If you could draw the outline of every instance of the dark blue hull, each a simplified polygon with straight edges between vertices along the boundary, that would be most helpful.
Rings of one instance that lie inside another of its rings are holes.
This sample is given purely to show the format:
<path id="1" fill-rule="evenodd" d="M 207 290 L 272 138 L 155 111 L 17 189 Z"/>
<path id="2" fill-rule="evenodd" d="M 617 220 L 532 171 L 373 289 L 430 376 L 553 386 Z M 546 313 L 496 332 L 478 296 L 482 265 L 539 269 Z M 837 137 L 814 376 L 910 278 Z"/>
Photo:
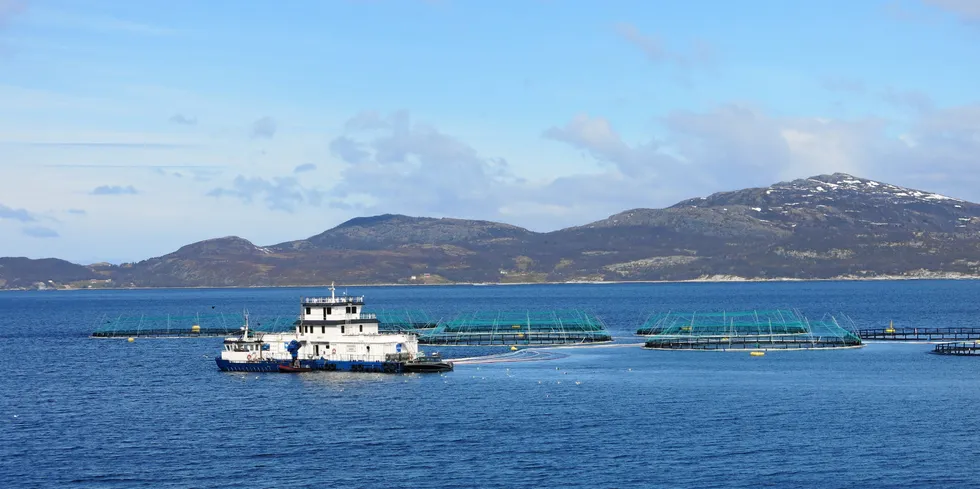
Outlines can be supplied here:
<path id="1" fill-rule="evenodd" d="M 320 359 L 300 360 L 300 366 L 308 367 L 315 371 L 366 372 L 373 373 L 404 373 L 405 362 L 357 361 L 329 361 Z M 214 358 L 219 370 L 231 372 L 279 372 L 279 365 L 290 365 L 290 361 L 276 361 L 230 362 L 219 357 Z"/>

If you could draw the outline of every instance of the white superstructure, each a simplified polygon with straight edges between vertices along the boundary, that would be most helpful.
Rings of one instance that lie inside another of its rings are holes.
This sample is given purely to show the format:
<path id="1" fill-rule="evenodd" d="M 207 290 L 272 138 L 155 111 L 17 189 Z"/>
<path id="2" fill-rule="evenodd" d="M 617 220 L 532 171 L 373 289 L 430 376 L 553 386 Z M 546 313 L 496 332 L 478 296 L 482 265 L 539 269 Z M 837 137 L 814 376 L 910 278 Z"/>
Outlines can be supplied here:
<path id="1" fill-rule="evenodd" d="M 335 288 L 331 285 L 329 297 L 304 297 L 301 301 L 301 313 L 291 333 L 264 333 L 250 331 L 247 318 L 241 337 L 225 339 L 220 358 L 234 363 L 292 360 L 292 355 L 288 348 L 294 340 L 298 343 L 297 359 L 302 360 L 323 360 L 331 362 L 378 362 L 411 360 L 418 355 L 417 334 L 401 332 L 380 332 L 378 319 L 375 314 L 363 312 L 364 296 L 335 296 Z"/>

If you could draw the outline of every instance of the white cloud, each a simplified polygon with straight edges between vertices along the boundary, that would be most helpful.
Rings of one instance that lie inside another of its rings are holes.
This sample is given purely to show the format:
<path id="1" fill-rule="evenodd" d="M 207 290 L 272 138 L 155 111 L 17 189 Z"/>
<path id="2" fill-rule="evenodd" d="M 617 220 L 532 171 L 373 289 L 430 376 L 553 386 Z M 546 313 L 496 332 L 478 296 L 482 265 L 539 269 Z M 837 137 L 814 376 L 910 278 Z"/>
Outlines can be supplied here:
<path id="1" fill-rule="evenodd" d="M 427 124 L 412 122 L 409 113 L 403 111 L 384 117 L 372 112 L 359 113 L 347 122 L 348 134 L 335 137 L 331 143 L 332 153 L 350 165 L 341 174 L 341 180 L 333 193 L 333 200 L 358 198 L 374 203 L 358 208 L 362 212 L 399 212 L 423 215 L 449 215 L 463 217 L 495 215 L 501 203 L 511 198 L 507 189 L 515 180 L 504 159 L 480 155 L 473 147 Z"/>
<path id="2" fill-rule="evenodd" d="M 641 192 L 659 196 L 667 186 L 674 191 L 667 194 L 673 197 L 679 192 L 693 197 L 719 190 L 768 185 L 777 181 L 839 171 L 912 186 L 927 174 L 930 179 L 926 189 L 973 199 L 980 197 L 976 188 L 980 149 L 980 104 L 923 111 L 896 137 L 890 129 L 901 123 L 876 118 L 838 119 L 774 116 L 762 110 L 738 105 L 724 105 L 707 112 L 677 111 L 661 119 L 667 135 L 662 144 L 679 157 L 673 161 L 665 151 L 647 147 L 644 151 L 625 145 L 606 122 L 585 124 L 580 116 L 559 131 L 549 130 L 546 135 L 586 150 L 599 158 L 635 168 L 632 175 L 641 177 L 619 184 L 644 182 L 640 187 L 618 186 L 612 199 L 626 197 L 641 205 L 667 205 L 663 198 L 652 197 L 649 203 L 640 202 Z M 567 186 L 566 193 L 580 194 L 590 181 L 557 180 Z M 610 172 L 591 181 L 615 182 L 615 173 Z M 670 175 L 666 178 L 654 178 L 654 175 Z"/>

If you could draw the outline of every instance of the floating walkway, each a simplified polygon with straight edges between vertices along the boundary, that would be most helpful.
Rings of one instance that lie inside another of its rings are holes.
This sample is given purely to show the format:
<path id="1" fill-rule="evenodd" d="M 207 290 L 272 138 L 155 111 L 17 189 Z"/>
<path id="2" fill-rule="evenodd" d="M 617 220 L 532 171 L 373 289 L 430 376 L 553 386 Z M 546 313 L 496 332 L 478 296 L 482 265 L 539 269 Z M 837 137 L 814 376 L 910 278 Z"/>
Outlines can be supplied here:
<path id="1" fill-rule="evenodd" d="M 931 342 L 940 341 L 946 342 L 980 340 L 980 328 L 959 327 L 917 328 L 890 328 L 864 329 L 857 332 L 859 337 L 864 340 L 877 341 Z"/>
<path id="2" fill-rule="evenodd" d="M 980 356 L 980 342 L 974 341 L 969 342 L 963 342 L 943 343 L 937 344 L 931 353 L 942 355 L 965 356 Z"/>
<path id="3" fill-rule="evenodd" d="M 458 346 L 492 346 L 497 345 L 528 346 L 547 346 L 609 342 L 612 338 L 606 327 L 599 318 L 592 314 L 575 310 L 564 311 L 482 311 L 463 314 L 420 335 L 418 343 L 429 345 Z"/>
<path id="4" fill-rule="evenodd" d="M 103 314 L 90 337 L 97 338 L 134 338 L 138 337 L 161 338 L 204 337 L 225 337 L 239 334 L 244 321 L 243 314 L 219 314 L 171 315 L 121 315 L 113 317 Z M 256 322 L 255 330 L 262 332 L 280 332 L 292 330 L 294 317 L 276 317 Z"/>

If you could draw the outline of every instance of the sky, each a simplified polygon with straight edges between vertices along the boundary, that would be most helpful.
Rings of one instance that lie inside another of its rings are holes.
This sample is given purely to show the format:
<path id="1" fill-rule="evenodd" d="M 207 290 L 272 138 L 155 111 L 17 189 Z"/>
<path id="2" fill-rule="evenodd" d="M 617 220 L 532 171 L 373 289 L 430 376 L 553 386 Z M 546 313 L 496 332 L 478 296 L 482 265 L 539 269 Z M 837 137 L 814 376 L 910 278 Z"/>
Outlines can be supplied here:
<path id="1" fill-rule="evenodd" d="M 837 171 L 980 202 L 980 1 L 976 0 L 690 0 L 683 2 L 644 0 L 289 0 L 146 0 L 138 1 L 0 0 L 0 256 L 57 257 L 81 263 L 136 261 L 165 254 L 191 242 L 235 234 L 263 246 L 312 236 L 355 217 L 388 213 L 501 221 L 541 232 L 582 225 L 628 209 L 665 207 L 688 198 Z"/>

